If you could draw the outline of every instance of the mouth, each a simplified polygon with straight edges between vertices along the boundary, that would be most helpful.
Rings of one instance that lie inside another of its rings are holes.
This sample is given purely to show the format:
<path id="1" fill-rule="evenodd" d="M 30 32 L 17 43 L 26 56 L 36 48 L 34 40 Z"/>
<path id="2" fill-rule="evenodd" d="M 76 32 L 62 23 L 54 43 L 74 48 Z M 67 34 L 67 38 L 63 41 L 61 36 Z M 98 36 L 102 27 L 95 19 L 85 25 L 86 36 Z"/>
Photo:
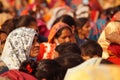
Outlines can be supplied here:
<path id="1" fill-rule="evenodd" d="M 37 48 L 34 48 L 34 52 L 37 53 L 39 53 L 40 50 L 39 47 L 35 47 Z"/>

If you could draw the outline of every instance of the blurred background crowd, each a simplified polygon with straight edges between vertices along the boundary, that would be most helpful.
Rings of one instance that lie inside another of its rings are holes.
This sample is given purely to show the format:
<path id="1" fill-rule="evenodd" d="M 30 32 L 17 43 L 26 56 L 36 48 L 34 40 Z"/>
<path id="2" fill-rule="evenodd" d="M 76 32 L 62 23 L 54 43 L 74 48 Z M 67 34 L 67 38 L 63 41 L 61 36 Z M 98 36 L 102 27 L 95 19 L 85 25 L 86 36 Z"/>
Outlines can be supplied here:
<path id="1" fill-rule="evenodd" d="M 83 80 L 120 80 L 119 76 L 120 72 L 120 0 L 0 0 L 0 80 Z"/>

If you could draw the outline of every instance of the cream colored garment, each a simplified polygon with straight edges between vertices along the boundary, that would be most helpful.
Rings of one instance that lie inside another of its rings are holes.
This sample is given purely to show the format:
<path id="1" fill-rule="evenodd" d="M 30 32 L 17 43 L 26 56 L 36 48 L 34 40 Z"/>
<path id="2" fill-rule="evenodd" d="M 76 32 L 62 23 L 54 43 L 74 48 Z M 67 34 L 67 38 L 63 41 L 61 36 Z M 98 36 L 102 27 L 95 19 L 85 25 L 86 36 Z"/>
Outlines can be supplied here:
<path id="1" fill-rule="evenodd" d="M 93 67 L 94 66 L 95 67 L 99 65 L 102 59 L 103 58 L 92 58 L 88 60 L 79 65 L 72 68 L 68 69 L 66 74 L 64 80 L 69 80 L 72 75 L 73 77 L 74 73 L 78 73 L 76 72 L 84 70 L 86 71 L 89 67 Z M 81 75 L 83 75 L 82 73 Z M 74 80 L 76 80 L 75 78 Z M 71 80 L 72 80 L 72 79 L 71 78 Z M 84 80 L 84 79 L 83 78 L 83 80 Z"/>
<path id="2" fill-rule="evenodd" d="M 108 57 L 107 48 L 110 43 L 107 39 L 106 41 L 106 36 L 114 32 L 116 32 L 120 33 L 120 22 L 109 22 L 105 28 L 102 32 L 98 40 L 98 42 L 101 46 L 103 49 L 103 53 L 102 57 L 105 58 L 107 58 Z"/>
<path id="3" fill-rule="evenodd" d="M 71 76 L 65 76 L 67 77 L 63 80 L 120 80 L 120 76 L 119 78 L 120 72 L 120 66 L 114 65 L 100 65 L 96 67 L 90 67 L 85 70 L 78 70 L 75 72 L 73 72 Z"/>

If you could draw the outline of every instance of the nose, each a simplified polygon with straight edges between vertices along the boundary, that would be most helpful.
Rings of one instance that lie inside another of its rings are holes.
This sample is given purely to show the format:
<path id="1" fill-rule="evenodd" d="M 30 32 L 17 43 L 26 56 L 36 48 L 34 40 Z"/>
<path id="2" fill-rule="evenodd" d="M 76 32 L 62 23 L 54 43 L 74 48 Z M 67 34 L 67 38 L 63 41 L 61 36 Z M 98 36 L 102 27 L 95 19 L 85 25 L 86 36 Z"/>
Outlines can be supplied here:
<path id="1" fill-rule="evenodd" d="M 65 41 L 66 42 L 70 42 L 71 41 L 70 37 L 67 37 Z"/>
<path id="2" fill-rule="evenodd" d="M 40 45 L 39 42 L 36 41 L 35 45 L 33 46 L 39 46 Z"/>

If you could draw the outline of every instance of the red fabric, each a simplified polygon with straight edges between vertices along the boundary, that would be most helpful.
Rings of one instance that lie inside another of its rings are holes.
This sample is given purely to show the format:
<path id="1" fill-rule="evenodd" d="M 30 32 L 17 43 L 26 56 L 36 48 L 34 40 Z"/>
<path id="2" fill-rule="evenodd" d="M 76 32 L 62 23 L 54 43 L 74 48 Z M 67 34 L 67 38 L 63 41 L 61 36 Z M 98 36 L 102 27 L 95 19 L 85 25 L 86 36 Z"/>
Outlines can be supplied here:
<path id="1" fill-rule="evenodd" d="M 101 11 L 102 9 L 102 8 L 99 3 L 98 0 L 91 0 L 89 1 L 89 5 L 91 9 L 92 10 L 96 10 Z"/>
<path id="2" fill-rule="evenodd" d="M 92 21 L 95 22 L 96 22 L 97 18 L 98 20 L 99 11 L 95 10 L 91 10 L 90 16 Z"/>
<path id="3" fill-rule="evenodd" d="M 47 27 L 45 23 L 46 22 L 44 22 L 41 20 L 37 20 L 37 25 L 39 30 L 39 34 L 42 35 L 46 37 L 48 37 L 49 31 L 47 28 Z"/>
<path id="4" fill-rule="evenodd" d="M 41 43 L 40 46 L 40 52 L 37 57 L 37 61 L 41 60 L 42 59 L 53 59 L 54 50 L 56 46 L 56 44 L 46 43 Z"/>
<path id="5" fill-rule="evenodd" d="M 120 58 L 111 56 L 111 58 L 110 56 L 107 60 L 115 64 L 120 65 Z"/>
<path id="6" fill-rule="evenodd" d="M 118 44 L 112 43 L 108 46 L 108 50 L 112 52 L 112 54 L 113 54 L 118 57 L 120 58 L 120 45 Z"/>
<path id="7" fill-rule="evenodd" d="M 44 44 L 41 43 L 40 46 L 40 52 L 37 57 L 37 61 L 41 60 L 45 51 L 45 49 L 43 48 L 45 48 Z"/>
<path id="8" fill-rule="evenodd" d="M 10 70 L 0 75 L 2 77 L 7 77 L 11 80 L 37 80 L 37 79 L 30 75 L 26 73 L 16 70 Z"/>

